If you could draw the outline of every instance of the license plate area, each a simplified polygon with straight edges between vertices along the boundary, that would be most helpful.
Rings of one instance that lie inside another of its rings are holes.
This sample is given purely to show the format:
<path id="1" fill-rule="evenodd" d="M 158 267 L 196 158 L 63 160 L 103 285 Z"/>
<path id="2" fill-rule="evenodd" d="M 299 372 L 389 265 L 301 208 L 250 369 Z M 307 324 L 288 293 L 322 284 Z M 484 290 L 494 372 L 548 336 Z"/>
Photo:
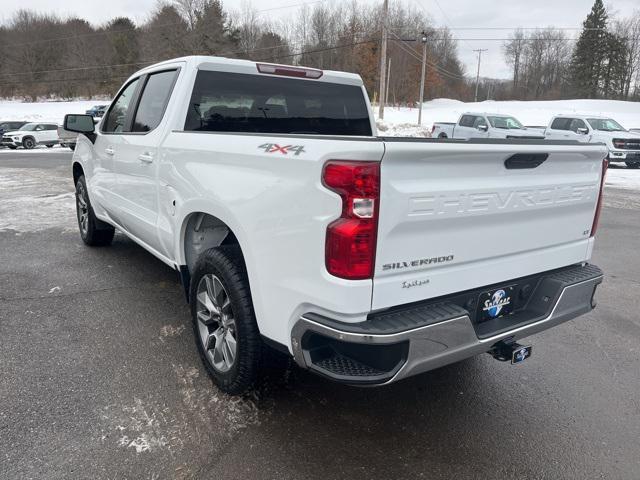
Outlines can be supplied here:
<path id="1" fill-rule="evenodd" d="M 513 314 L 516 300 L 516 285 L 509 285 L 511 286 L 500 287 L 493 290 L 486 291 L 480 294 L 478 300 L 478 304 L 476 318 L 479 323 Z"/>

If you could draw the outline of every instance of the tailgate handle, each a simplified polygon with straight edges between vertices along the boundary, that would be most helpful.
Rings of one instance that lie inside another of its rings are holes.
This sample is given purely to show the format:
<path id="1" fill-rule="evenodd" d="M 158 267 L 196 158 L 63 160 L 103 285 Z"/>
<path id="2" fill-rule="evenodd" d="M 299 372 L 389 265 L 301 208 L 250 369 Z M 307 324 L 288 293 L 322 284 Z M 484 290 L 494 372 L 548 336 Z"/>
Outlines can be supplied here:
<path id="1" fill-rule="evenodd" d="M 549 154 L 547 153 L 519 153 L 513 155 L 505 160 L 504 164 L 507 169 L 530 169 L 538 167 L 540 165 L 548 158 Z"/>

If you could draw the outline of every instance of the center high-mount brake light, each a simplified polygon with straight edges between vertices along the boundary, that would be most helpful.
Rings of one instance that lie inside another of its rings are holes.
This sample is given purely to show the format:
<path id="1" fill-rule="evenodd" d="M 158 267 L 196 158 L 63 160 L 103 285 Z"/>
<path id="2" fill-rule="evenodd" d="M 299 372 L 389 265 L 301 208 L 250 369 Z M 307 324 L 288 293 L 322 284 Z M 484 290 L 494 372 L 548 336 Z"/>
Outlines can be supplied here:
<path id="1" fill-rule="evenodd" d="M 369 279 L 373 277 L 377 237 L 380 191 L 380 162 L 330 161 L 325 164 L 322 176 L 323 184 L 331 190 L 339 194 L 342 200 L 342 215 L 327 227 L 325 251 L 326 268 L 331 275 L 352 280 Z"/>
<path id="2" fill-rule="evenodd" d="M 605 179 L 609 163 L 608 158 L 605 158 L 602 163 L 602 170 L 601 175 L 599 192 L 595 214 L 594 219 L 591 230 L 590 236 L 594 237 L 598 227 L 601 210 L 602 208 Z"/>
<path id="3" fill-rule="evenodd" d="M 323 71 L 321 70 L 311 68 L 297 67 L 273 64 L 257 63 L 256 65 L 257 69 L 260 73 L 287 76 L 301 78 L 319 79 L 323 75 Z"/>

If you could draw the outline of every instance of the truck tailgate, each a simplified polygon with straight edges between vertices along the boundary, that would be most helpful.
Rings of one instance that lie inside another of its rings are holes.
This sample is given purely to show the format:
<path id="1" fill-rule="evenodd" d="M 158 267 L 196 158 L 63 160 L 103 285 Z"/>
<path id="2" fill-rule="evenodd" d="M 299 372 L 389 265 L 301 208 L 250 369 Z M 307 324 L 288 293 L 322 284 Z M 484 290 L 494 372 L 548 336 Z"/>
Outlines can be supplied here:
<path id="1" fill-rule="evenodd" d="M 394 140 L 386 138 L 384 155 L 381 166 L 381 194 L 372 308 L 376 310 L 497 283 L 587 260 L 591 251 L 591 230 L 597 203 L 603 159 L 608 153 L 603 145 L 570 145 L 539 141 L 449 142 Z"/>

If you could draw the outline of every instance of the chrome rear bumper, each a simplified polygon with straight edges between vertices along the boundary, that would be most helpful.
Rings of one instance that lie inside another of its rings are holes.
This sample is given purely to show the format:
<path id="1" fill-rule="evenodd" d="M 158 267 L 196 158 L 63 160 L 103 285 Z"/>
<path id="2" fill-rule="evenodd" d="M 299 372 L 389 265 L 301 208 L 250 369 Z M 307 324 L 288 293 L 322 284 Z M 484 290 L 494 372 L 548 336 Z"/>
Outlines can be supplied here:
<path id="1" fill-rule="evenodd" d="M 499 333 L 482 335 L 474 325 L 470 314 L 460 307 L 452 304 L 449 310 L 451 318 L 441 320 L 425 310 L 419 316 L 426 319 L 426 324 L 394 332 L 357 329 L 345 323 L 342 329 L 334 322 L 312 314 L 303 315 L 292 329 L 292 344 L 294 357 L 298 365 L 335 380 L 353 384 L 387 384 L 489 351 L 497 342 L 507 339 L 514 341 L 545 330 L 589 312 L 595 307 L 594 295 L 597 286 L 602 282 L 603 273 L 591 264 L 553 273 L 540 281 L 558 282 L 556 300 L 544 316 L 519 323 L 515 314 L 513 329 L 501 329 Z M 552 302 L 548 289 L 541 293 Z M 381 356 L 391 357 L 386 361 L 380 361 Z M 385 352 L 385 347 L 392 347 L 393 351 Z M 332 357 L 331 349 L 339 353 Z"/>

